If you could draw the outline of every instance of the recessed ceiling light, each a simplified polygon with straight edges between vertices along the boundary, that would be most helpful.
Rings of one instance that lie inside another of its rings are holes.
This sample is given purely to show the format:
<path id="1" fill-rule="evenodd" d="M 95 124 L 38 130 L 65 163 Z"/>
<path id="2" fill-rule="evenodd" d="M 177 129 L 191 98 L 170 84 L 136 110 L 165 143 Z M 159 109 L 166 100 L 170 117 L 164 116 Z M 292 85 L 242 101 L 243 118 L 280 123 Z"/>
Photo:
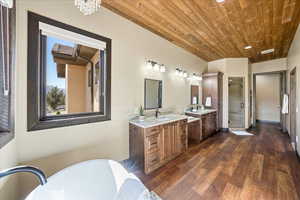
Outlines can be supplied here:
<path id="1" fill-rule="evenodd" d="M 253 47 L 251 46 L 248 46 L 244 47 L 244 49 L 251 49 Z"/>
<path id="2" fill-rule="evenodd" d="M 216 0 L 216 2 L 221 3 L 225 1 L 226 0 Z"/>
<path id="3" fill-rule="evenodd" d="M 261 54 L 267 54 L 271 53 L 275 51 L 274 47 L 273 49 L 270 49 L 262 51 L 261 50 Z"/>

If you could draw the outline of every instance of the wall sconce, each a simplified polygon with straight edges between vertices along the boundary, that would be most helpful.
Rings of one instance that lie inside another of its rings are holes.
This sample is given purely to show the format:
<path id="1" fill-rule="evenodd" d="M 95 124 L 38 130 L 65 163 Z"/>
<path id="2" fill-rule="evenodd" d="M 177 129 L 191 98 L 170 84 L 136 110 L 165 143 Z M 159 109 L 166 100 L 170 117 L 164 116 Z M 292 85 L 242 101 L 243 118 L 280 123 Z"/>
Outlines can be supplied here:
<path id="1" fill-rule="evenodd" d="M 176 68 L 176 70 L 175 74 L 178 76 L 180 76 L 186 78 L 188 77 L 188 73 L 180 68 Z"/>
<path id="2" fill-rule="evenodd" d="M 158 63 L 154 61 L 148 60 L 147 63 L 147 69 L 151 69 L 158 72 L 158 71 L 163 73 L 167 70 L 166 69 L 165 65 L 161 64 Z"/>
<path id="3" fill-rule="evenodd" d="M 202 79 L 202 77 L 201 76 L 196 74 L 197 73 L 193 73 L 189 78 L 190 79 L 198 81 L 201 81 Z"/>

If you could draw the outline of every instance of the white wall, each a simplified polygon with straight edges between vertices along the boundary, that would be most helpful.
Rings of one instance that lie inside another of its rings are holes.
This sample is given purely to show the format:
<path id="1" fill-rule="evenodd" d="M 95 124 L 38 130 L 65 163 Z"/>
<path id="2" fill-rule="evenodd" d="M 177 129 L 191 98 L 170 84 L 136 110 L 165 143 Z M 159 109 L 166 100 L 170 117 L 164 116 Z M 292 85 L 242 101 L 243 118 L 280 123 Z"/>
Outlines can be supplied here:
<path id="1" fill-rule="evenodd" d="M 259 73 L 274 72 L 282 71 L 287 70 L 287 58 L 282 58 L 280 59 L 276 59 L 262 62 L 256 63 L 251 64 L 251 69 L 253 74 Z"/>
<path id="2" fill-rule="evenodd" d="M 44 169 L 48 175 L 70 164 L 83 160 L 97 158 L 110 158 L 118 160 L 127 159 L 129 150 L 128 135 L 128 119 L 139 105 L 143 105 L 144 89 L 144 78 L 159 79 L 163 81 L 163 108 L 172 108 L 182 112 L 186 105 L 190 104 L 190 82 L 175 76 L 175 68 L 182 65 L 187 71 L 200 73 L 208 68 L 206 62 L 152 33 L 125 19 L 103 8 L 93 16 L 83 16 L 71 0 L 45 0 L 41 1 L 29 0 L 19 0 L 17 4 L 17 47 L 18 51 L 17 68 L 17 94 L 16 124 L 18 155 L 21 162 L 26 163 L 34 163 Z M 27 58 L 27 10 L 31 11 L 86 30 L 108 37 L 112 39 L 112 117 L 111 121 L 31 132 L 26 132 L 27 102 L 27 72 L 26 68 Z M 152 72 L 146 70 L 146 59 L 151 59 L 167 65 L 167 73 Z M 24 195 L 30 188 L 32 177 L 24 176 L 20 183 L 26 188 L 21 189 Z"/>
<path id="3" fill-rule="evenodd" d="M 0 149 L 0 171 L 14 166 L 17 164 L 17 157 L 16 144 L 15 140 L 11 140 L 7 145 Z M 13 200 L 17 199 L 18 195 L 18 178 L 15 174 L 14 176 L 10 176 L 0 181 L 0 199 L 3 200 Z"/>
<path id="4" fill-rule="evenodd" d="M 289 51 L 288 58 L 288 77 L 287 81 L 288 85 L 288 93 L 290 90 L 289 91 L 290 86 L 289 75 L 292 70 L 296 67 L 297 71 L 296 80 L 297 78 L 297 108 L 299 111 L 300 85 L 300 26 L 299 26 L 294 39 L 292 43 L 291 47 Z M 300 136 L 300 115 L 298 111 L 297 116 L 297 134 L 299 138 Z M 287 125 L 288 130 L 289 132 L 290 125 L 290 121 L 288 116 Z M 300 154 L 300 144 L 299 141 L 297 146 L 298 148 L 298 154 Z"/>
<path id="5" fill-rule="evenodd" d="M 280 74 L 270 74 L 266 75 L 260 75 L 256 76 L 256 119 L 264 121 L 276 122 L 280 123 Z"/>
<path id="6" fill-rule="evenodd" d="M 250 126 L 249 121 L 249 75 L 248 77 L 249 71 L 249 63 L 248 58 L 225 58 L 227 59 L 223 59 L 214 61 L 208 63 L 208 72 L 222 72 L 224 73 L 223 80 L 223 128 L 228 128 L 228 78 L 231 77 L 243 77 L 245 81 L 245 127 L 247 128 Z"/>

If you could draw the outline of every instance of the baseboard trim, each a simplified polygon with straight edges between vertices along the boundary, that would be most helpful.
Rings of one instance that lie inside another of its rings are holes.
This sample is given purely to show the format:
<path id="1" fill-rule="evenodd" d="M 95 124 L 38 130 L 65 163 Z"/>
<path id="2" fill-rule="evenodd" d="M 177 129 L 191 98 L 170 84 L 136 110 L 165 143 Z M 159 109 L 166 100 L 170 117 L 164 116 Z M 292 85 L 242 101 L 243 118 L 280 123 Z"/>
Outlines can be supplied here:
<path id="1" fill-rule="evenodd" d="M 252 123 L 246 130 L 247 131 L 249 131 L 253 129 L 254 127 Z"/>
<path id="2" fill-rule="evenodd" d="M 229 132 L 229 128 L 221 128 L 220 131 L 223 132 Z"/>
<path id="3" fill-rule="evenodd" d="M 256 122 L 261 123 L 275 124 L 278 125 L 276 124 L 280 124 L 280 122 L 273 121 L 265 120 L 256 120 Z"/>

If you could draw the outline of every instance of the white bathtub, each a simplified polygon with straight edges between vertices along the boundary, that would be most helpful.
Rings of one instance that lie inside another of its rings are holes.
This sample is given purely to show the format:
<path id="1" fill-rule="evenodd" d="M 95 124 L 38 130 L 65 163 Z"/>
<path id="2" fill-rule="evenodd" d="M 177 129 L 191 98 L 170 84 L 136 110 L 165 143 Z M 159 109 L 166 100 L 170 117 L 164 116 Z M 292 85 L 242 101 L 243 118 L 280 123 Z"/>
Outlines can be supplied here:
<path id="1" fill-rule="evenodd" d="M 152 196 L 147 189 L 137 177 L 129 173 L 117 162 L 110 160 L 92 160 L 73 165 L 60 171 L 52 176 L 48 178 L 48 182 L 43 186 L 39 186 L 29 194 L 29 196 L 24 200 L 141 200 L 156 199 L 156 197 Z"/>

